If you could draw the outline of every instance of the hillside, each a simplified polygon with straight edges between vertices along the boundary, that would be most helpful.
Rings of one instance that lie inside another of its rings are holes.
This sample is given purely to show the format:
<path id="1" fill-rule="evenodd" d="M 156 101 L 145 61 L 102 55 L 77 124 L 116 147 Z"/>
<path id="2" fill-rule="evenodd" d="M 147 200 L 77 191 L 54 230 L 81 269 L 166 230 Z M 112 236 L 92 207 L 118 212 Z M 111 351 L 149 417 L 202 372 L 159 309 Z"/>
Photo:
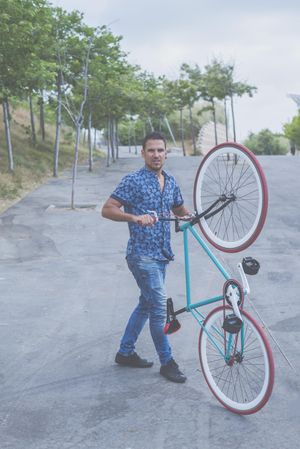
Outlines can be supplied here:
<path id="1" fill-rule="evenodd" d="M 23 105 L 11 105 L 11 135 L 14 158 L 14 173 L 8 173 L 7 153 L 2 108 L 0 110 L 0 213 L 2 212 L 29 192 L 48 179 L 52 176 L 53 166 L 53 152 L 55 137 L 55 125 L 50 122 L 46 123 L 46 138 L 43 143 L 39 130 L 39 122 L 38 117 L 35 118 L 37 134 L 37 142 L 36 147 L 32 145 L 30 133 L 30 121 L 29 110 Z M 60 172 L 64 169 L 71 167 L 73 162 L 74 142 L 73 130 L 68 127 L 63 127 L 61 135 L 61 139 L 59 165 Z M 88 149 L 82 146 L 80 149 L 80 162 L 86 160 L 88 155 Z"/>

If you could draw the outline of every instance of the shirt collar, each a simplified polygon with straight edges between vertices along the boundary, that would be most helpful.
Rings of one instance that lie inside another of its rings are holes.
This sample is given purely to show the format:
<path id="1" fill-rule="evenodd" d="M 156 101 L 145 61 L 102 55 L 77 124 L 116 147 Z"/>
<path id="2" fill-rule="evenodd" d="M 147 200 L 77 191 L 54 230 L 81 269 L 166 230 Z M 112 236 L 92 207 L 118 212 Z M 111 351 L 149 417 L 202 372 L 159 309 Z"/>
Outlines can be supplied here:
<path id="1" fill-rule="evenodd" d="M 142 169 L 146 174 L 150 174 L 152 176 L 158 177 L 157 176 L 155 172 L 151 170 L 145 165 Z M 164 170 L 162 170 L 162 174 L 164 175 L 165 179 L 169 177 L 168 173 Z"/>

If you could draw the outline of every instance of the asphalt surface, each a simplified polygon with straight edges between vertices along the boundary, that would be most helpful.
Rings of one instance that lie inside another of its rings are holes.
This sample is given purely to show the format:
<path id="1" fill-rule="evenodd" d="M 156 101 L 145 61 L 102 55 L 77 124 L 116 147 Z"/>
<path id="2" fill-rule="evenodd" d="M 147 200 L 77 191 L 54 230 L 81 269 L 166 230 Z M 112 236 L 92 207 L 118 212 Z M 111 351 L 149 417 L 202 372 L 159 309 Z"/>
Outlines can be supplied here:
<path id="1" fill-rule="evenodd" d="M 285 449 L 298 446 L 300 434 L 299 378 L 300 364 L 300 276 L 300 212 L 299 203 L 300 181 L 300 157 L 260 157 L 268 181 L 270 197 L 269 213 L 263 232 L 253 246 L 244 253 L 225 256 L 215 251 L 228 270 L 236 273 L 235 265 L 246 255 L 257 257 L 262 267 L 258 275 L 249 279 L 252 290 L 251 300 L 294 367 L 290 368 L 271 338 L 270 342 L 274 352 L 276 376 L 273 394 L 267 405 L 257 414 L 243 417 L 228 412 L 215 399 L 209 390 L 200 371 L 197 347 L 199 328 L 191 314 L 182 315 L 180 332 L 170 337 L 175 358 L 189 379 L 184 385 L 171 384 L 159 375 L 159 363 L 146 325 L 137 346 L 137 352 L 156 363 L 151 369 L 136 370 L 115 365 L 114 358 L 125 324 L 138 296 L 135 283 L 127 269 L 124 257 L 128 234 L 126 224 L 101 219 L 100 208 L 122 176 L 142 165 L 141 158 L 133 157 L 121 159 L 107 169 L 99 163 L 91 175 L 84 166 L 79 169 L 76 198 L 77 210 L 70 210 L 71 186 L 69 173 L 40 187 L 0 216 L 0 448 L 5 449 L 187 449 L 243 448 Z M 200 299 L 221 291 L 223 281 L 207 257 L 196 245 L 191 245 L 193 298 Z M 176 259 L 168 268 L 167 286 L 177 308 L 184 306 L 184 279 L 181 234 L 172 236 Z M 199 158 L 170 157 L 165 167 L 177 177 L 188 206 L 192 209 L 192 186 Z M 248 301 L 246 309 L 256 315 Z"/>

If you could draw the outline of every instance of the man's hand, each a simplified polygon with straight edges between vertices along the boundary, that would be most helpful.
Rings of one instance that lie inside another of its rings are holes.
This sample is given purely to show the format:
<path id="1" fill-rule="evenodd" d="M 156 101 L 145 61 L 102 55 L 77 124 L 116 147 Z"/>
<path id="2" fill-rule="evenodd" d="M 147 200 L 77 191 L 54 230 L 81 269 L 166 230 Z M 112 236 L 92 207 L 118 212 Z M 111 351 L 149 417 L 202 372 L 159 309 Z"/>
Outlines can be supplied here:
<path id="1" fill-rule="evenodd" d="M 157 218 L 153 215 L 148 214 L 140 215 L 134 215 L 123 211 L 120 209 L 124 206 L 120 202 L 113 198 L 109 198 L 104 205 L 102 209 L 102 216 L 109 219 L 120 222 L 131 222 L 143 226 L 152 226 L 157 222 Z"/>
<path id="2" fill-rule="evenodd" d="M 183 205 L 177 207 L 172 209 L 172 211 L 175 216 L 180 218 L 181 217 L 189 216 L 190 214 L 189 210 Z"/>
<path id="3" fill-rule="evenodd" d="M 147 214 L 144 215 L 134 216 L 132 221 L 137 224 L 143 226 L 151 226 L 155 224 L 157 220 L 156 219 L 154 216 Z"/>

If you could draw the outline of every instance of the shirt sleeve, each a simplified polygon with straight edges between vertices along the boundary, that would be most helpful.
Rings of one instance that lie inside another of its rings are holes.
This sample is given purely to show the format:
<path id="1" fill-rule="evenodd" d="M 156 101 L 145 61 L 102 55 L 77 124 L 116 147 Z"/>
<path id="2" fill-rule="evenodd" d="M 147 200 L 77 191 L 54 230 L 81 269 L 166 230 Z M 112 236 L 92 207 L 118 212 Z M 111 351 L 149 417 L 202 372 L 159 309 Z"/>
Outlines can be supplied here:
<path id="1" fill-rule="evenodd" d="M 127 176 L 124 177 L 116 188 L 111 195 L 111 197 L 115 199 L 125 206 L 129 206 L 129 207 L 133 205 L 136 194 L 136 186 L 134 182 L 131 177 L 127 175 Z"/>
<path id="2" fill-rule="evenodd" d="M 180 189 L 176 182 L 175 181 L 175 186 L 173 196 L 173 208 L 175 208 L 181 206 L 184 202 Z"/>

